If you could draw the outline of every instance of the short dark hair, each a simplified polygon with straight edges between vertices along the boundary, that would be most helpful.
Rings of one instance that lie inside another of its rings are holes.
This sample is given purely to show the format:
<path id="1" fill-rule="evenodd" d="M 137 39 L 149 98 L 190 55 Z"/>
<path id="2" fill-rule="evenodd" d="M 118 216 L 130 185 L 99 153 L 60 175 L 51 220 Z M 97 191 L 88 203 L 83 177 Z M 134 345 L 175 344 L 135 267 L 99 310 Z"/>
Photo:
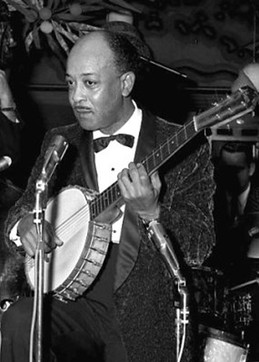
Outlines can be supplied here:
<path id="1" fill-rule="evenodd" d="M 136 27 L 132 24 L 121 21 L 110 21 L 112 22 L 107 22 L 103 25 L 102 29 L 118 33 L 124 35 L 137 50 L 140 57 L 141 56 L 149 59 L 152 58 L 152 53 L 150 48 L 143 38 L 143 36 Z"/>
<path id="2" fill-rule="evenodd" d="M 114 62 L 117 69 L 120 74 L 130 71 L 134 73 L 138 76 L 141 66 L 141 62 L 137 48 L 130 42 L 124 34 L 122 34 L 107 30 L 102 30 L 104 37 L 108 44 L 114 55 Z"/>
<path id="3" fill-rule="evenodd" d="M 223 145 L 220 151 L 220 156 L 221 156 L 223 151 L 228 151 L 226 152 L 232 153 L 241 152 L 245 154 L 248 162 L 249 164 L 254 161 L 253 148 L 253 144 L 245 142 L 241 142 L 231 141 L 232 142 L 228 142 Z"/>

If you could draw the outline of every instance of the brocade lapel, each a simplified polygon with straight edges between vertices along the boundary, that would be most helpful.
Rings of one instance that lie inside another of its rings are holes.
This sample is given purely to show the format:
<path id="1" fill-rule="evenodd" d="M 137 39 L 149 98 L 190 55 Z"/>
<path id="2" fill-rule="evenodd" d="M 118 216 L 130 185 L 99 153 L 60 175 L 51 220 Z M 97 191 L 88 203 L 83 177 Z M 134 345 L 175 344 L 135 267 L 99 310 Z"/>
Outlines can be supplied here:
<path id="1" fill-rule="evenodd" d="M 140 237 L 138 229 L 138 219 L 136 215 L 126 208 L 124 220 L 123 224 L 121 237 L 119 247 L 118 257 L 116 266 L 115 287 L 116 291 L 125 281 L 129 275 L 136 261 L 138 254 L 140 243 Z M 155 117 L 151 114 L 149 115 L 143 111 L 143 119 L 136 152 L 134 161 L 139 162 L 143 160 L 147 155 L 151 153 L 156 146 L 156 140 Z"/>
<path id="2" fill-rule="evenodd" d="M 87 187 L 93 190 L 98 191 L 99 191 L 98 181 L 97 178 L 97 174 L 94 160 L 93 141 L 93 137 L 92 132 L 83 131 L 80 142 L 79 151 L 82 168 L 84 177 L 86 181 Z"/>

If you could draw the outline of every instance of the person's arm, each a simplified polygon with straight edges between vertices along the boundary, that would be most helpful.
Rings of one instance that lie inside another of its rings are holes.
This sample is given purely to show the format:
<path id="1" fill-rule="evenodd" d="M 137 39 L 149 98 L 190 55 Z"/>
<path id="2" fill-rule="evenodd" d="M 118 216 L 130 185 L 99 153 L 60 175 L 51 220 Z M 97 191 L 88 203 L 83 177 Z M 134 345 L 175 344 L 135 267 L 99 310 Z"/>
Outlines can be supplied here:
<path id="1" fill-rule="evenodd" d="M 175 162 L 169 163 L 165 169 L 164 181 L 165 187 L 165 192 L 161 201 L 161 219 L 165 228 L 176 248 L 183 257 L 187 265 L 201 265 L 208 257 L 212 251 L 216 241 L 215 235 L 213 214 L 214 204 L 213 200 L 215 191 L 214 168 L 211 160 L 209 144 L 207 142 L 200 144 L 201 139 L 197 138 L 194 142 L 187 147 L 184 158 L 179 158 L 180 162 Z"/>
<path id="2" fill-rule="evenodd" d="M 16 123 L 20 123 L 20 121 L 17 115 L 16 106 L 10 87 L 8 83 L 5 71 L 1 70 L 0 71 L 0 101 L 1 111 L 11 122 Z"/>
<path id="3" fill-rule="evenodd" d="M 3 171 L 13 164 L 19 160 L 21 151 L 20 148 L 21 136 L 22 122 L 20 121 L 16 111 L 16 106 L 4 71 L 0 69 L 0 171 Z"/>
<path id="4" fill-rule="evenodd" d="M 21 149 L 21 132 L 22 128 L 20 123 L 14 123 L 9 120 L 3 113 L 0 113 L 0 160 L 4 159 L 9 158 L 10 162 L 9 166 L 16 163 L 20 159 Z M 1 166 L 0 167 L 0 171 L 2 171 Z"/>

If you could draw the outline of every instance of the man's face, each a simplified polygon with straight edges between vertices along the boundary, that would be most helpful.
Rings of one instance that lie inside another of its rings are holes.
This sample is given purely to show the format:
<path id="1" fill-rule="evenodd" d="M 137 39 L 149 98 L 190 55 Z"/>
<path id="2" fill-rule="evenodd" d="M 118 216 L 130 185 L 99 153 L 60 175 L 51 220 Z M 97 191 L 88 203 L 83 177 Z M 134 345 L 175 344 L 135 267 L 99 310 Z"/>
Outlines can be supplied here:
<path id="1" fill-rule="evenodd" d="M 75 115 L 82 128 L 86 130 L 95 130 L 99 129 L 104 130 L 110 127 L 120 121 L 120 116 L 122 111 L 123 101 L 122 89 L 123 85 L 122 77 L 118 73 L 113 62 L 113 54 L 101 36 L 91 36 L 87 39 L 82 41 L 73 48 L 68 58 L 67 65 L 66 79 L 69 91 L 69 101 L 73 109 Z"/>
<path id="2" fill-rule="evenodd" d="M 251 170 L 251 165 L 247 161 L 246 154 L 242 152 L 236 152 L 232 153 L 225 150 L 223 150 L 221 159 L 219 167 L 219 175 L 220 181 L 225 188 L 232 194 L 241 194 L 247 187 L 249 183 L 252 171 Z"/>

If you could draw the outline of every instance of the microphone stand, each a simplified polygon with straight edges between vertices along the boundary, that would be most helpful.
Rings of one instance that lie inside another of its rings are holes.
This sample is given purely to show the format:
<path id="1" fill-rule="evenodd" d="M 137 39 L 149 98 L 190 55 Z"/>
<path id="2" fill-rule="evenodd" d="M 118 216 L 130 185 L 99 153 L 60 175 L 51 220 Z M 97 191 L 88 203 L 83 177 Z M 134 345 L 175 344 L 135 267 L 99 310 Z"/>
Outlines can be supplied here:
<path id="1" fill-rule="evenodd" d="M 140 56 L 140 59 L 143 60 L 143 61 L 156 66 L 163 69 L 168 71 L 178 76 L 185 78 L 187 78 L 187 75 L 176 70 L 168 67 L 156 61 L 150 59 L 143 56 Z"/>
<path id="2" fill-rule="evenodd" d="M 46 180 L 40 179 L 36 183 L 35 201 L 34 218 L 34 222 L 36 226 L 37 234 L 37 245 L 35 257 L 36 270 L 35 271 L 35 292 L 34 297 L 36 305 L 36 314 L 37 318 L 36 327 L 36 362 L 42 362 L 42 319 L 43 301 L 44 279 L 44 243 L 43 239 L 44 221 L 45 218 L 44 215 L 47 203 L 47 184 Z"/>
<path id="3" fill-rule="evenodd" d="M 183 352 L 184 345 L 186 337 L 186 326 L 188 323 L 188 317 L 189 313 L 188 306 L 188 294 L 186 286 L 186 282 L 185 278 L 181 275 L 179 264 L 177 260 L 176 255 L 174 251 L 168 236 L 165 231 L 162 225 L 156 220 L 152 220 L 148 225 L 147 230 L 149 239 L 152 241 L 156 248 L 161 254 L 168 270 L 171 276 L 176 280 L 179 294 L 181 298 L 180 302 L 176 310 L 176 336 L 177 340 L 176 345 L 176 350 L 177 362 L 180 362 Z M 182 343 L 181 340 L 181 335 L 182 337 Z"/>
<path id="4" fill-rule="evenodd" d="M 34 222 L 36 226 L 37 234 L 37 246 L 35 256 L 35 263 L 36 267 L 35 278 L 35 284 L 34 303 L 36 310 L 37 323 L 36 348 L 36 362 L 42 362 L 42 317 L 43 309 L 44 277 L 44 245 L 43 236 L 45 216 L 45 210 L 47 206 L 48 188 L 48 183 L 58 164 L 62 159 L 68 147 L 68 143 L 62 135 L 54 136 L 46 153 L 41 173 L 36 183 L 35 201 L 34 218 Z M 33 347 L 33 335 L 32 337 L 31 343 Z M 29 357 L 33 358 L 33 354 Z"/>

